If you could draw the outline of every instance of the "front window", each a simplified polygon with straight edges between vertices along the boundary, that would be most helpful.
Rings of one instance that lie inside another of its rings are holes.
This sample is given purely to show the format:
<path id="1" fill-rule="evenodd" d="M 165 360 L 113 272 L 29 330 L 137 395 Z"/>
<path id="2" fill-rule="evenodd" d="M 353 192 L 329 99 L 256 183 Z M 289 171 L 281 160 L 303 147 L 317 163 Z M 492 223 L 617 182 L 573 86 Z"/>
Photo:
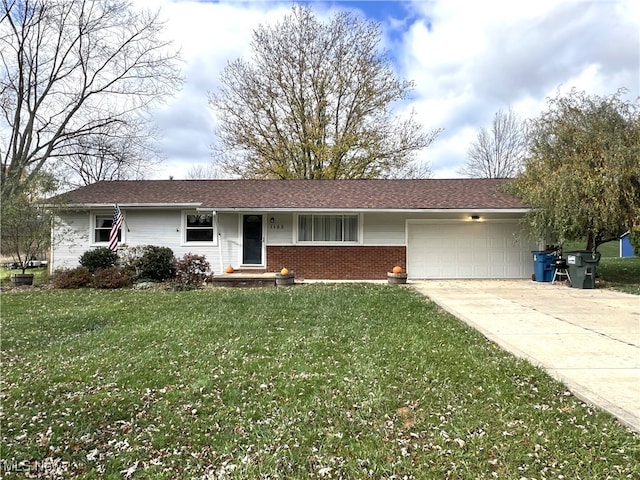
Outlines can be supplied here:
<path id="1" fill-rule="evenodd" d="M 188 213 L 186 216 L 186 242 L 213 242 L 214 238 L 214 221 L 212 213 Z"/>
<path id="2" fill-rule="evenodd" d="M 94 240 L 95 243 L 108 243 L 113 222 L 113 215 L 95 215 Z M 118 232 L 118 241 L 121 241 L 121 229 Z"/>
<path id="3" fill-rule="evenodd" d="M 358 215 L 298 215 L 298 241 L 305 242 L 358 242 Z"/>

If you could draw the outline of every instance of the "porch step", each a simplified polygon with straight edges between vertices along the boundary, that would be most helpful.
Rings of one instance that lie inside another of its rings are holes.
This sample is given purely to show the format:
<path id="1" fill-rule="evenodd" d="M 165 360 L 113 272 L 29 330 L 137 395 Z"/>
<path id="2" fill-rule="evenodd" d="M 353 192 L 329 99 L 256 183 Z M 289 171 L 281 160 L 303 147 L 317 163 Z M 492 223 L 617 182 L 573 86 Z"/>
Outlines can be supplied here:
<path id="1" fill-rule="evenodd" d="M 259 273 L 255 274 L 247 273 L 233 273 L 231 274 L 225 274 L 214 276 L 212 284 L 213 286 L 236 287 L 276 287 L 276 273 Z"/>

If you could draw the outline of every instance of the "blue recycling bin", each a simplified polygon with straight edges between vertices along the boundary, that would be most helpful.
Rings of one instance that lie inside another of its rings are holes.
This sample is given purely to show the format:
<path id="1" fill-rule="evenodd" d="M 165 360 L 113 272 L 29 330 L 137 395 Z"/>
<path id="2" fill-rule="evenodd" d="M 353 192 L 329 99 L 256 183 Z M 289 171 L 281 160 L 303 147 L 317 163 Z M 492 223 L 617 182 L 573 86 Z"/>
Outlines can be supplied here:
<path id="1" fill-rule="evenodd" d="M 556 258 L 556 254 L 554 252 L 542 251 L 532 251 L 534 267 L 534 271 L 533 280 L 540 282 L 552 282 L 554 270 L 553 263 Z"/>

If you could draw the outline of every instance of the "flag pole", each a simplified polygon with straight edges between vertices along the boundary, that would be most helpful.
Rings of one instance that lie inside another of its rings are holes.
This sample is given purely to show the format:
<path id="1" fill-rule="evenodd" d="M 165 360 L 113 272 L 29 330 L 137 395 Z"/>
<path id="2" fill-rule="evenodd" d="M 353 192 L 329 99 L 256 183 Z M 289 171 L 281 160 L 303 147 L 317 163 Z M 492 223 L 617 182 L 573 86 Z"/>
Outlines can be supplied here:
<path id="1" fill-rule="evenodd" d="M 120 239 L 118 238 L 119 236 L 122 224 L 124 222 L 124 218 L 121 210 L 118 203 L 114 203 L 114 209 L 111 229 L 109 235 L 109 249 L 113 251 L 113 252 L 117 252 Z"/>

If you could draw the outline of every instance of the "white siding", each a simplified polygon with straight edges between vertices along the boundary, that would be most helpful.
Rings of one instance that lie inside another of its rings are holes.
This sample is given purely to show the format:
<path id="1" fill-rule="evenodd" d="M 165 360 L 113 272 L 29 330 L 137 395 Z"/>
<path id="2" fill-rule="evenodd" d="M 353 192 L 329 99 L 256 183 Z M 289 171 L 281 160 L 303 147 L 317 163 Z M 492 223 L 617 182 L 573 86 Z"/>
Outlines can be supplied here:
<path id="1" fill-rule="evenodd" d="M 182 217 L 182 210 L 156 210 L 128 209 L 122 208 L 126 223 L 123 226 L 121 245 L 131 247 L 149 245 L 163 246 L 171 248 L 177 258 L 187 253 L 192 253 L 205 256 L 215 274 L 220 272 L 229 264 L 236 264 L 239 249 L 238 234 L 238 214 L 218 214 L 219 235 L 211 245 L 183 244 Z M 67 213 L 60 216 L 54 231 L 51 258 L 51 270 L 78 267 L 80 256 L 89 249 L 107 245 L 94 243 L 92 218 L 97 214 L 110 214 L 110 211 L 100 210 L 99 211 Z M 218 239 L 222 240 L 219 246 Z M 222 263 L 220 255 L 222 251 Z"/>
<path id="2" fill-rule="evenodd" d="M 293 243 L 293 221 L 294 215 L 285 213 L 276 213 L 272 214 L 264 214 L 264 220 L 266 227 L 266 236 L 268 245 L 289 245 Z M 274 222 L 270 222 L 272 218 Z"/>
<path id="3" fill-rule="evenodd" d="M 90 236 L 92 233 L 90 229 L 90 217 L 88 212 L 75 212 L 62 215 L 54 220 L 54 230 L 52 234 L 52 241 L 50 271 L 78 266 L 79 257 L 90 248 Z"/>
<path id="4" fill-rule="evenodd" d="M 219 239 L 220 245 L 219 249 L 222 253 L 222 263 L 219 256 L 217 265 L 211 265 L 215 273 L 219 273 L 222 268 L 222 272 L 229 264 L 236 269 L 239 265 L 239 260 L 241 252 L 241 243 L 239 239 L 239 214 L 233 213 L 219 213 L 218 218 Z"/>
<path id="5" fill-rule="evenodd" d="M 363 227 L 363 245 L 404 245 L 406 240 L 405 231 L 405 223 L 406 215 L 402 214 L 382 213 L 366 213 L 362 215 Z"/>
<path id="6" fill-rule="evenodd" d="M 179 246 L 182 240 L 182 212 L 177 210 L 175 211 L 151 210 L 132 210 L 122 209 L 126 222 L 123 226 L 123 243 L 129 246 L 149 245 L 166 246 L 173 248 Z"/>

